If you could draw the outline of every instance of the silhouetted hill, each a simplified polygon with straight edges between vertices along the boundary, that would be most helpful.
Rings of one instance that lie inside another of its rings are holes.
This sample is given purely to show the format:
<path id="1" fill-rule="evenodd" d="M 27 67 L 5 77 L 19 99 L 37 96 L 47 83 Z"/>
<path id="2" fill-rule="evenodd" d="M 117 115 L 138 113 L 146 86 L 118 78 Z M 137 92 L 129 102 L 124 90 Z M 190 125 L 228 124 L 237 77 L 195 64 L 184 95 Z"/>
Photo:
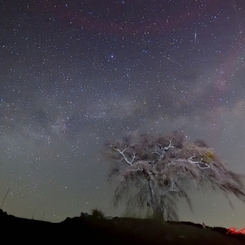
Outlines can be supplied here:
<path id="1" fill-rule="evenodd" d="M 59 223 L 54 223 L 20 218 L 10 215 L 0 210 L 1 241 L 5 244 L 18 241 L 19 243 L 32 244 L 78 244 L 104 244 L 108 245 L 113 244 L 118 245 L 125 244 L 156 245 L 160 244 L 169 245 L 185 245 L 197 244 L 201 245 L 205 244 L 240 245 L 245 244 L 244 235 L 226 235 L 227 229 L 220 227 L 215 228 L 209 227 L 203 228 L 202 225 L 189 222 L 166 222 L 160 223 L 149 219 L 121 218 L 116 217 L 111 219 L 101 218 L 97 218 L 90 215 L 82 215 L 81 217 L 69 218 Z"/>

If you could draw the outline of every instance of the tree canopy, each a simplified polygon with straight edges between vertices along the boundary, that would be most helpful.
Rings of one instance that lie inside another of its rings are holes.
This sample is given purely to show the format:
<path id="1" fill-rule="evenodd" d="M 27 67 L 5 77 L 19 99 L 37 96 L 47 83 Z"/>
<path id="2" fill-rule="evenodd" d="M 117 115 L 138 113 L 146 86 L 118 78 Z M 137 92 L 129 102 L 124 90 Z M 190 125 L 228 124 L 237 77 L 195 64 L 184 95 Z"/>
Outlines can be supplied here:
<path id="1" fill-rule="evenodd" d="M 215 191 L 221 191 L 227 198 L 231 205 L 229 194 L 233 194 L 239 199 L 245 202 L 245 194 L 242 179 L 242 175 L 235 173 L 227 167 L 225 163 L 204 141 L 200 140 L 193 142 L 188 141 L 186 136 L 178 132 L 173 132 L 172 134 L 164 136 L 155 136 L 144 134 L 134 137 L 130 135 L 119 141 L 107 144 L 108 154 L 110 160 L 112 164 L 108 177 L 108 181 L 115 187 L 114 196 L 114 205 L 116 206 L 121 200 L 125 199 L 127 210 L 139 209 L 150 211 L 154 218 L 166 220 L 178 220 L 177 206 L 178 202 L 181 198 L 185 200 L 192 211 L 192 203 L 189 191 L 192 187 L 198 190 L 206 190 L 211 188 Z"/>

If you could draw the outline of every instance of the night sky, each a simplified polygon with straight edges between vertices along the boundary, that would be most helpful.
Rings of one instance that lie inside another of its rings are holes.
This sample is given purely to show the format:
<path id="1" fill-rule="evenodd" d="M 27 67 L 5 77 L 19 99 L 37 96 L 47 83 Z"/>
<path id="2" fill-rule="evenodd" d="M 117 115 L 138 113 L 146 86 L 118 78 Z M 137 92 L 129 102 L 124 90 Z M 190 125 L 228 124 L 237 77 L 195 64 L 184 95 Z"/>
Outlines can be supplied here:
<path id="1" fill-rule="evenodd" d="M 102 153 L 105 142 L 111 139 L 120 139 L 124 134 L 131 133 L 168 134 L 175 130 L 181 131 L 188 135 L 190 140 L 204 139 L 229 166 L 234 172 L 245 173 L 245 129 L 245 0 L 239 0 L 87 0 L 0 0 L 0 203 L 9 189 L 9 193 L 2 207 L 4 211 L 17 216 L 59 222 L 68 217 L 79 216 L 81 212 L 90 212 L 92 208 L 99 208 L 107 215 L 122 215 L 123 206 L 114 210 L 111 202 L 113 190 L 106 181 L 110 164 Z M 194 213 L 189 212 L 186 203 L 180 203 L 179 208 L 180 219 L 217 226 L 245 228 L 245 205 L 232 196 L 234 209 L 230 208 L 228 202 L 220 194 L 207 191 L 206 193 L 193 193 Z"/>

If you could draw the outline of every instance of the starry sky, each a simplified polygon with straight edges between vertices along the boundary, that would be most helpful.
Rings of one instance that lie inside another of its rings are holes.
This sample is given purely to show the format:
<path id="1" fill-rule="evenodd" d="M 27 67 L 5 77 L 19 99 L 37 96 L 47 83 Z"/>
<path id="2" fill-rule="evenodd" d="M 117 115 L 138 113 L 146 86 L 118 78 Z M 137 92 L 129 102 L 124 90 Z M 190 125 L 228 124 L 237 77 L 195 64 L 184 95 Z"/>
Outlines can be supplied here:
<path id="1" fill-rule="evenodd" d="M 245 0 L 239 0 L 80 0 L 0 0 L 0 180 L 0 202 L 3 202 L 5 194 L 10 189 L 2 208 L 9 213 L 21 217 L 47 220 L 54 222 L 62 221 L 67 217 L 79 216 L 81 212 L 90 212 L 92 208 L 99 208 L 107 215 L 121 215 L 124 207 L 114 210 L 111 202 L 113 190 L 106 182 L 108 170 L 110 165 L 102 153 L 105 141 L 112 139 L 120 139 L 124 134 L 131 133 L 168 134 L 175 130 L 184 132 L 191 140 L 204 139 L 226 162 L 234 172 L 245 173 L 244 153 L 245 131 Z M 180 219 L 217 226 L 245 228 L 245 219 L 241 214 L 245 212 L 245 205 L 231 196 L 235 209 L 230 208 L 228 203 L 220 194 L 207 191 L 206 193 L 193 193 L 194 213 L 189 212 L 186 203 L 180 203 L 179 208 Z"/>

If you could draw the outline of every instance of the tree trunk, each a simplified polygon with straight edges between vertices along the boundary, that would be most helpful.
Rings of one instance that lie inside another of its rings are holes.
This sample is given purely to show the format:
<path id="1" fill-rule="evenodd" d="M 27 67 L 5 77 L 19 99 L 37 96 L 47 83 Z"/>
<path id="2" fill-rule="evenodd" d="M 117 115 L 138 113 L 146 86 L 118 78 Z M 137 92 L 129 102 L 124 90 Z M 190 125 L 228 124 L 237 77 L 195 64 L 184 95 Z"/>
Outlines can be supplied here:
<path id="1" fill-rule="evenodd" d="M 164 217 L 162 209 L 159 207 L 158 207 L 154 209 L 153 212 L 153 219 L 159 221 L 164 221 Z"/>
<path id="2" fill-rule="evenodd" d="M 162 221 L 166 219 L 166 214 L 163 212 L 165 211 L 163 205 L 160 204 L 162 204 L 159 200 L 159 198 L 156 193 L 152 184 L 151 185 L 151 181 L 149 181 L 148 187 L 149 185 L 151 204 L 152 214 L 153 219 L 158 221 Z"/>

